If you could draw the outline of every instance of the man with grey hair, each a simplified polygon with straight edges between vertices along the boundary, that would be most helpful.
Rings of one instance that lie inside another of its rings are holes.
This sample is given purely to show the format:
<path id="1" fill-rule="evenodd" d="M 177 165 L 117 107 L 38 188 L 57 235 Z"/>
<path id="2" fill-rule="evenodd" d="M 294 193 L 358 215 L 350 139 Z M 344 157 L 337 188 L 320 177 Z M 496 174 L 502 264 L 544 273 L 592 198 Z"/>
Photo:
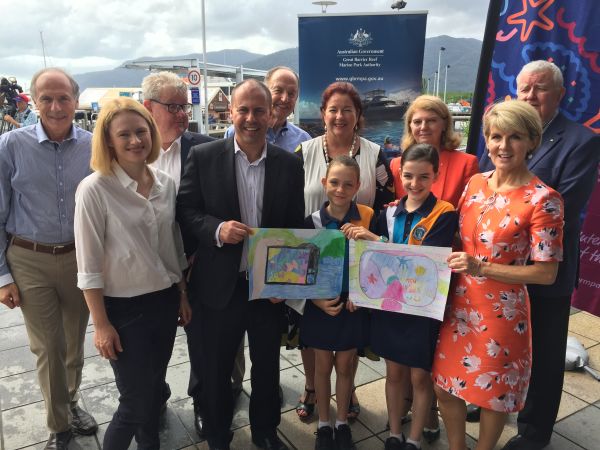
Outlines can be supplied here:
<path id="1" fill-rule="evenodd" d="M 267 142 L 271 143 L 291 152 L 295 150 L 297 146 L 312 138 L 308 133 L 287 120 L 288 116 L 293 113 L 298 98 L 299 88 L 299 80 L 298 76 L 291 68 L 284 66 L 277 66 L 270 69 L 265 76 L 265 83 L 271 92 L 272 102 L 272 119 L 267 134 Z M 234 134 L 234 127 L 230 125 L 225 134 L 226 139 Z"/>
<path id="2" fill-rule="evenodd" d="M 525 406 L 518 416 L 518 434 L 507 443 L 503 450 L 535 450 L 544 448 L 550 441 L 561 398 L 563 381 L 571 295 L 578 282 L 580 217 L 596 183 L 597 169 L 600 152 L 600 137 L 585 127 L 568 119 L 558 110 L 565 91 L 561 70 L 551 62 L 540 60 L 531 62 L 524 66 L 517 77 L 517 98 L 533 106 L 538 111 L 544 126 L 542 142 L 527 162 L 528 168 L 544 182 L 562 195 L 564 203 L 563 261 L 559 264 L 558 275 L 554 284 L 547 286 L 527 285 L 530 299 L 532 336 L 532 372 Z M 485 153 L 480 160 L 481 172 L 494 169 L 489 158 Z M 468 419 L 474 419 L 477 412 L 470 407 Z"/>
<path id="3" fill-rule="evenodd" d="M 84 361 L 84 341 L 89 315 L 82 293 L 76 286 L 77 272 L 73 227 L 75 192 L 80 181 L 90 173 L 91 134 L 74 126 L 72 122 L 78 104 L 79 88 L 74 79 L 61 69 L 49 68 L 36 73 L 31 82 L 31 94 L 38 108 L 40 122 L 33 126 L 20 128 L 0 136 L 0 302 L 11 308 L 20 307 L 23 314 L 31 350 L 37 356 L 37 373 L 46 408 L 48 427 L 51 433 L 45 449 L 66 449 L 74 431 L 86 435 L 96 433 L 97 427 L 95 420 L 78 406 L 78 393 Z"/>
<path id="4" fill-rule="evenodd" d="M 173 178 L 178 189 L 183 171 L 183 167 L 190 149 L 193 146 L 210 141 L 214 139 L 204 135 L 187 131 L 189 124 L 189 115 L 192 105 L 188 103 L 187 85 L 174 73 L 163 71 L 152 73 L 145 77 L 141 84 L 144 98 L 143 104 L 150 112 L 157 124 L 162 140 L 162 151 L 158 159 L 152 164 L 157 168 L 166 172 Z"/>
<path id="5" fill-rule="evenodd" d="M 188 102 L 187 86 L 181 78 L 171 72 L 162 71 L 149 74 L 142 82 L 142 88 L 144 99 L 143 103 L 156 121 L 162 141 L 162 150 L 159 157 L 152 165 L 168 174 L 173 178 L 178 190 L 183 172 L 184 165 L 191 147 L 214 140 L 204 135 L 187 131 L 189 123 L 188 114 L 191 110 L 191 106 Z M 203 423 L 202 416 L 202 410 L 199 399 L 202 386 L 199 376 L 191 370 L 188 393 L 194 400 L 195 427 L 198 435 L 202 436 Z M 171 394 L 169 386 L 165 381 L 162 394 L 162 399 L 165 406 Z M 186 248 L 187 255 L 191 256 L 196 248 Z M 198 352 L 189 351 L 190 358 L 198 357 Z M 188 345 L 192 345 L 190 337 L 188 335 Z"/>

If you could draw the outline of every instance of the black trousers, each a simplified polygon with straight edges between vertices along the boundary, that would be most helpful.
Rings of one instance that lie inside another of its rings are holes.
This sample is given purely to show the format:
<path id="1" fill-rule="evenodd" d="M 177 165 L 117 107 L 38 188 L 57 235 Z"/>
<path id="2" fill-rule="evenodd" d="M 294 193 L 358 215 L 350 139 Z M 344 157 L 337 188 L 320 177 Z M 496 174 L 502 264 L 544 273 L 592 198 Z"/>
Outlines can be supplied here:
<path id="1" fill-rule="evenodd" d="M 570 309 L 570 296 L 556 297 L 538 297 L 530 295 L 532 336 L 532 372 L 527 396 L 524 408 L 518 415 L 518 433 L 536 442 L 545 443 L 550 442 L 561 399 L 564 375 L 566 347 Z"/>
<path id="2" fill-rule="evenodd" d="M 231 388 L 231 378 L 235 357 L 244 332 L 248 333 L 251 363 L 251 393 L 249 415 L 252 435 L 257 438 L 274 435 L 280 422 L 280 410 L 278 390 L 279 382 L 279 355 L 281 334 L 283 319 L 283 304 L 273 304 L 268 300 L 260 300 L 248 301 L 248 281 L 241 277 L 237 281 L 232 299 L 224 309 L 218 311 L 199 304 L 194 309 L 195 318 L 190 325 L 192 335 L 199 334 L 199 346 L 192 345 L 190 350 L 201 352 L 202 367 L 192 367 L 196 373 L 201 373 L 202 383 L 201 403 L 203 408 L 204 431 L 210 447 L 223 447 L 230 442 L 231 436 L 230 430 L 233 414 L 233 400 Z M 191 357 L 191 361 L 199 359 Z"/>
<path id="3" fill-rule="evenodd" d="M 120 395 L 118 408 L 113 417 L 104 436 L 103 448 L 113 450 L 127 450 L 134 435 L 139 449 L 159 449 L 160 445 L 158 432 L 160 408 L 164 400 L 163 395 L 164 377 L 172 352 L 177 326 L 179 303 L 179 295 L 176 288 L 173 286 L 167 289 L 131 298 L 119 298 L 105 297 L 105 304 L 108 318 L 119 334 L 123 352 L 117 354 L 118 359 L 110 361 Z"/>

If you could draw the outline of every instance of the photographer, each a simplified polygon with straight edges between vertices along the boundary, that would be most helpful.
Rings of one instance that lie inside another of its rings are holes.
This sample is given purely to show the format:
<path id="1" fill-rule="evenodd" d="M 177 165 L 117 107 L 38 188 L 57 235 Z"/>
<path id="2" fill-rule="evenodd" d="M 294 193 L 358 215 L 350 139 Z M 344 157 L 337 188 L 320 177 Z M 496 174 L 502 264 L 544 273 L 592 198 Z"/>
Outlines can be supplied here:
<path id="1" fill-rule="evenodd" d="M 3 120 L 11 124 L 16 128 L 19 128 L 25 126 L 32 125 L 37 123 L 37 117 L 36 113 L 32 111 L 29 107 L 29 97 L 26 95 L 21 93 L 14 97 L 14 100 L 16 104 L 16 111 L 15 118 L 8 114 L 4 114 Z"/>

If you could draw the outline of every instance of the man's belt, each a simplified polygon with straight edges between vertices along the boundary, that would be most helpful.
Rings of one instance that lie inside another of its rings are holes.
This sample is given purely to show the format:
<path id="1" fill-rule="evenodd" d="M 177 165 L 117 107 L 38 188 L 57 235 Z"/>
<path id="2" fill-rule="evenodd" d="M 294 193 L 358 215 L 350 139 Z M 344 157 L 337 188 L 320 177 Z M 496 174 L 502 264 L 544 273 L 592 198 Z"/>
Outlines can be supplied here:
<path id="1" fill-rule="evenodd" d="M 10 241 L 11 245 L 13 245 L 37 252 L 45 253 L 55 255 L 59 255 L 69 253 L 75 249 L 75 242 L 57 245 L 51 245 L 43 244 L 13 236 Z"/>

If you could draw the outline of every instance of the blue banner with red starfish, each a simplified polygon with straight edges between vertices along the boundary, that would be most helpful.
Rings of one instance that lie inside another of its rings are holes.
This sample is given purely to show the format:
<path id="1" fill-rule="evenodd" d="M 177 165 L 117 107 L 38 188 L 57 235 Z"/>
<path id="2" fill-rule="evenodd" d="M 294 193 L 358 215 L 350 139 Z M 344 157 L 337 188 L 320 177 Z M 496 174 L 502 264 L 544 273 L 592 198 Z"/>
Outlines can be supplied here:
<path id="1" fill-rule="evenodd" d="M 493 54 L 486 86 L 478 86 L 485 90 L 485 106 L 507 97 L 516 97 L 516 77 L 523 65 L 531 61 L 542 59 L 554 62 L 563 71 L 566 93 L 561 104 L 561 111 L 570 119 L 585 125 L 600 134 L 600 0 L 500 0 L 500 15 L 494 43 L 484 42 L 484 46 L 493 45 Z M 579 288 L 574 297 L 574 305 L 600 315 L 600 237 L 600 190 L 598 185 L 590 203 L 581 237 L 581 264 Z M 476 150 L 479 156 L 485 148 L 481 136 Z"/>

